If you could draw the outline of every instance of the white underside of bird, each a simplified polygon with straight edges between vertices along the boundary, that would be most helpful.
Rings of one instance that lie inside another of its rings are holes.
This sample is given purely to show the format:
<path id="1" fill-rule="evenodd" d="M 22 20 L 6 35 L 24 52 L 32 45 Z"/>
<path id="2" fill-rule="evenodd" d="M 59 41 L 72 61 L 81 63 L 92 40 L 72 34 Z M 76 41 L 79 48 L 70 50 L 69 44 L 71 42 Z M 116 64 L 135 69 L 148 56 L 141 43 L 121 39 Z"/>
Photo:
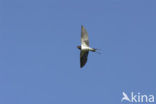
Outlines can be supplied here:
<path id="1" fill-rule="evenodd" d="M 81 50 L 83 51 L 84 50 L 89 51 L 93 51 L 94 49 L 85 45 L 81 44 Z"/>

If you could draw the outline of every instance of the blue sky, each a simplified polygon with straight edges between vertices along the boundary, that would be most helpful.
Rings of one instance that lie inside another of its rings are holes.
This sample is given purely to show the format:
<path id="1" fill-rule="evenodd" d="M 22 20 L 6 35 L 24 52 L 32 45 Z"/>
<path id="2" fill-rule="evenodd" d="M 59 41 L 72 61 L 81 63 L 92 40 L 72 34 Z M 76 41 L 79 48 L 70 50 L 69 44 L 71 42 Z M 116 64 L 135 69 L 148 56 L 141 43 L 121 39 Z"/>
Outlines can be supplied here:
<path id="1" fill-rule="evenodd" d="M 121 104 L 122 92 L 126 92 L 128 94 L 132 91 L 136 93 L 140 92 L 142 94 L 152 94 L 156 95 L 156 85 L 155 81 L 156 77 L 156 28 L 156 1 L 152 0 L 97 0 L 93 1 L 89 0 L 76 0 L 78 1 L 70 0 L 0 0 L 0 104 Z M 79 57 L 80 51 L 75 47 L 80 44 L 81 25 L 84 25 L 88 32 L 91 46 L 92 47 L 98 48 L 103 50 L 103 54 L 99 55 L 94 53 L 89 53 L 88 62 L 84 68 L 80 69 Z"/>

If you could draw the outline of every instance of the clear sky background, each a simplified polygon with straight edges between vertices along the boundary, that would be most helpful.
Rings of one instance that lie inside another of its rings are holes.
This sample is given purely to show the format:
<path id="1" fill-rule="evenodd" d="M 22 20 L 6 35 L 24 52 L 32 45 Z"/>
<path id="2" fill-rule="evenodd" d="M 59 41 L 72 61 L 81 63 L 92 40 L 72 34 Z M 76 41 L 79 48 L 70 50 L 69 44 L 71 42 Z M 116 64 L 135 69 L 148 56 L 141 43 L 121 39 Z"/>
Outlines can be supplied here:
<path id="1" fill-rule="evenodd" d="M 133 91 L 136 93 L 140 92 L 142 94 L 152 94 L 156 95 L 156 14 L 156 0 L 76 0 L 7 0 L 0 0 L 0 104 L 121 104 L 122 93 L 123 91 L 128 94 Z M 92 47 L 98 48 L 103 50 L 103 54 L 99 55 L 94 53 L 89 52 L 88 62 L 84 68 L 80 69 L 79 57 L 80 51 L 75 47 L 80 44 L 81 25 L 84 25 L 88 32 L 91 46 Z"/>

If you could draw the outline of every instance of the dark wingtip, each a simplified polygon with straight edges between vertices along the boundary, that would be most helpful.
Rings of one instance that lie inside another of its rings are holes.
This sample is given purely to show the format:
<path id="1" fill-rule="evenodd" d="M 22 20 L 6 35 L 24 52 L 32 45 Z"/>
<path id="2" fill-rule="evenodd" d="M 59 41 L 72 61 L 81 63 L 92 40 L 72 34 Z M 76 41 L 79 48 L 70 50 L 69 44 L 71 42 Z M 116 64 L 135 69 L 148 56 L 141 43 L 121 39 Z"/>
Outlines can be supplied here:
<path id="1" fill-rule="evenodd" d="M 81 25 L 81 29 L 82 28 L 85 26 Z"/>
<path id="2" fill-rule="evenodd" d="M 80 65 L 80 68 L 83 68 L 84 65 Z"/>

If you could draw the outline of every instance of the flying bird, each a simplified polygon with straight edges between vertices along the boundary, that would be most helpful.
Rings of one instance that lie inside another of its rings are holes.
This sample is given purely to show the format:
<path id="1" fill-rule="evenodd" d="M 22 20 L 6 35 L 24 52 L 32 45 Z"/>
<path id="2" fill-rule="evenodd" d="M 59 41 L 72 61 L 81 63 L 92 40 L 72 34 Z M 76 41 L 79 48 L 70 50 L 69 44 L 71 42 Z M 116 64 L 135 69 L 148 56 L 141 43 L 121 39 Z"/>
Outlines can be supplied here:
<path id="1" fill-rule="evenodd" d="M 81 46 L 77 46 L 77 48 L 81 51 L 80 54 L 80 66 L 81 68 L 86 64 L 89 52 L 89 51 L 96 52 L 96 49 L 94 48 L 89 47 L 89 43 L 88 34 L 86 30 L 82 24 L 81 27 Z"/>

